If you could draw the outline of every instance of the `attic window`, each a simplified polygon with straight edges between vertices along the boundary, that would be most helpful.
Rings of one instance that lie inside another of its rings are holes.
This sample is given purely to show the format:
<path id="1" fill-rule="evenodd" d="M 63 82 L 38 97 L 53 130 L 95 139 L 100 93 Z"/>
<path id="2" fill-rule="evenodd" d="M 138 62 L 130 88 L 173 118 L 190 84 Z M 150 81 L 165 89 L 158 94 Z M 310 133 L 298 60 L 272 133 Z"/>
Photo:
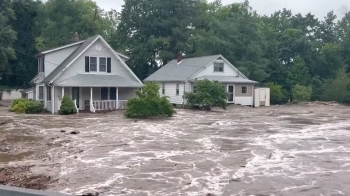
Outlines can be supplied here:
<path id="1" fill-rule="evenodd" d="M 224 72 L 224 63 L 214 63 L 214 72 Z"/>

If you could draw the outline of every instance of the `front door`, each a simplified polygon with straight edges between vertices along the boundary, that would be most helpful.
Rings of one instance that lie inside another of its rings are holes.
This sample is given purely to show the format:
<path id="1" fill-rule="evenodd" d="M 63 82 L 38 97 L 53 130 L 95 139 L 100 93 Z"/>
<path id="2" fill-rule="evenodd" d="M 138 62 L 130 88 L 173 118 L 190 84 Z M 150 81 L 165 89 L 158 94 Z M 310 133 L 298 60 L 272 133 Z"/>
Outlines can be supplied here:
<path id="1" fill-rule="evenodd" d="M 234 103 L 234 85 L 228 85 L 228 102 L 232 103 L 233 101 Z"/>
<path id="2" fill-rule="evenodd" d="M 80 108 L 79 103 L 80 102 L 79 98 L 80 92 L 79 91 L 79 87 L 73 87 L 72 90 L 72 99 L 73 101 L 76 100 L 77 107 Z"/>

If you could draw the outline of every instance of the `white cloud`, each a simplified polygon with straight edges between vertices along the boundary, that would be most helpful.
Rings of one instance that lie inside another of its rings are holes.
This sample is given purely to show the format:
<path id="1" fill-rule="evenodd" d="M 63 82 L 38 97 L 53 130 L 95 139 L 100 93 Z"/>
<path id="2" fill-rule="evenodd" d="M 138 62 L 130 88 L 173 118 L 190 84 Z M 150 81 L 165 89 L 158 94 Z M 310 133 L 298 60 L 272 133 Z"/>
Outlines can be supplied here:
<path id="1" fill-rule="evenodd" d="M 339 17 L 341 14 L 340 10 L 342 6 L 346 6 L 350 8 L 350 0 L 249 0 L 251 6 L 260 14 L 264 14 L 269 15 L 273 13 L 278 10 L 282 10 L 284 8 L 291 9 L 294 14 L 299 13 L 304 15 L 310 12 L 320 19 L 323 19 L 329 11 L 333 10 Z M 95 0 L 99 6 L 106 10 L 115 9 L 120 12 L 121 7 L 124 3 L 124 0 L 113 0 L 115 1 L 107 0 Z M 222 0 L 223 4 L 229 4 L 237 2 L 242 2 L 245 0 Z"/>

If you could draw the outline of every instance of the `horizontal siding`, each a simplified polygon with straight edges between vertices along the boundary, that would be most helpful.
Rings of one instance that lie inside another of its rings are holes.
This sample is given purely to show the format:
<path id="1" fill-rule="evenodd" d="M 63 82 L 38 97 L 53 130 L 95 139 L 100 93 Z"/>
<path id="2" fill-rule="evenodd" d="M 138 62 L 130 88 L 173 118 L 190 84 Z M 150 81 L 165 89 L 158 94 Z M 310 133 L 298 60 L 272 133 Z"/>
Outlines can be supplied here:
<path id="1" fill-rule="evenodd" d="M 56 82 L 58 82 L 64 80 L 77 74 L 89 74 L 114 75 L 118 75 L 130 80 L 135 81 L 137 81 L 135 77 L 129 72 L 119 59 L 115 57 L 112 51 L 107 48 L 107 46 L 105 46 L 101 40 L 97 40 L 94 44 L 71 65 L 62 75 L 57 78 Z M 101 72 L 85 72 L 85 56 L 102 57 L 110 57 L 111 59 L 111 73 Z M 97 44 L 101 45 L 102 49 L 99 51 L 94 48 Z"/>
<path id="2" fill-rule="evenodd" d="M 170 101 L 170 103 L 175 104 L 183 104 L 183 100 L 182 96 L 184 95 L 184 83 L 179 83 L 179 95 L 176 95 L 176 83 L 164 83 L 165 87 L 165 92 L 164 96 L 168 96 Z M 160 84 L 160 93 L 162 96 L 161 91 L 162 93 L 162 87 Z"/>
<path id="3" fill-rule="evenodd" d="M 45 63 L 44 61 L 45 69 L 45 77 L 46 77 L 60 64 L 74 51 L 78 48 L 79 45 L 75 45 L 67 48 L 52 52 L 45 55 Z"/>
<path id="4" fill-rule="evenodd" d="M 197 78 L 208 75 L 223 76 L 237 76 L 238 74 L 233 68 L 233 67 L 228 64 L 225 61 L 224 64 L 224 72 L 214 72 L 214 63 L 212 63 L 205 68 L 205 69 L 198 73 L 194 76 L 191 78 Z"/>
<path id="5" fill-rule="evenodd" d="M 253 105 L 253 100 L 252 96 L 248 97 L 235 97 L 235 104 L 243 105 L 247 105 L 248 106 Z"/>

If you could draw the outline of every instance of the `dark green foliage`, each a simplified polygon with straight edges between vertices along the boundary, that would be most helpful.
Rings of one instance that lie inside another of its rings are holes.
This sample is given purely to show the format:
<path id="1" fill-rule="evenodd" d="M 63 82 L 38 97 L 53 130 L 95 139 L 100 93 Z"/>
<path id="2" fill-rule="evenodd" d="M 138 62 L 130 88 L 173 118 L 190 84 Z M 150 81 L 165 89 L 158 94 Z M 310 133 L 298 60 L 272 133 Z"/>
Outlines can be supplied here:
<path id="1" fill-rule="evenodd" d="M 282 86 L 272 82 L 270 82 L 265 85 L 270 88 L 270 102 L 273 104 L 278 104 L 282 103 L 285 98 L 285 95 L 284 95 Z"/>
<path id="2" fill-rule="evenodd" d="M 292 96 L 293 102 L 300 102 L 309 101 L 311 100 L 312 92 L 312 88 L 310 87 L 299 85 L 298 84 L 294 86 L 292 90 Z"/>
<path id="3" fill-rule="evenodd" d="M 77 113 L 77 111 L 73 101 L 71 98 L 68 94 L 65 94 L 62 100 L 60 108 L 60 111 L 59 111 L 61 115 L 66 115 L 73 114 Z"/>
<path id="4" fill-rule="evenodd" d="M 150 82 L 145 84 L 144 88 L 141 90 L 137 90 L 136 93 L 137 97 L 132 99 L 128 100 L 127 104 L 127 108 L 125 114 L 128 117 L 140 117 L 161 116 L 167 116 L 171 117 L 172 116 L 176 113 L 172 105 L 167 98 L 167 97 L 159 95 L 159 90 L 160 88 L 158 84 L 153 82 Z"/>
<path id="5" fill-rule="evenodd" d="M 226 102 L 228 97 L 228 93 L 226 91 L 222 86 L 222 84 L 216 81 L 211 81 L 207 79 L 203 79 L 205 80 L 199 80 L 195 82 L 196 90 L 196 92 L 189 92 L 185 93 L 185 97 L 187 101 L 187 104 L 192 107 L 202 107 L 207 109 L 211 109 L 213 107 L 219 107 L 225 109 L 226 109 L 227 104 Z"/>
<path id="6" fill-rule="evenodd" d="M 333 79 L 328 80 L 324 85 L 324 99 L 328 101 L 336 101 L 340 103 L 347 101 L 348 101 L 349 97 L 349 90 L 350 80 L 349 76 L 346 72 L 345 69 L 341 69 L 336 72 L 336 77 Z"/>
<path id="7" fill-rule="evenodd" d="M 32 100 L 22 99 L 15 99 L 13 103 L 11 109 L 12 112 L 21 113 L 33 114 L 37 114 L 43 112 L 44 110 L 43 105 L 41 102 Z"/>

